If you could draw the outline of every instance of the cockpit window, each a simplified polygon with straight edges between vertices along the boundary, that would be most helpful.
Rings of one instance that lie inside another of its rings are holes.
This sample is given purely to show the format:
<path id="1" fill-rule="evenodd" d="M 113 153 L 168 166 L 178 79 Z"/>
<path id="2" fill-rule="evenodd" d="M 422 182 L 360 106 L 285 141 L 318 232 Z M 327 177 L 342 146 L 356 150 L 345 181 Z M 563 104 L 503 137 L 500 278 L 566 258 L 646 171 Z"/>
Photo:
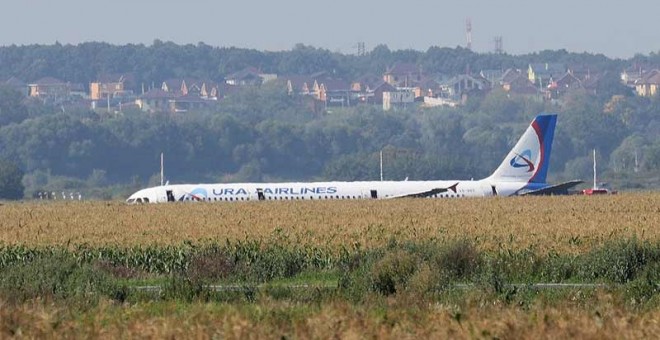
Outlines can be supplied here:
<path id="1" fill-rule="evenodd" d="M 136 203 L 142 203 L 142 199 L 141 198 L 137 198 L 136 201 Z"/>
<path id="2" fill-rule="evenodd" d="M 145 203 L 149 203 L 149 201 L 150 203 L 149 198 L 145 198 L 147 197 L 143 198 L 143 200 Z"/>
<path id="3" fill-rule="evenodd" d="M 131 204 L 135 202 L 135 199 L 128 199 L 127 202 L 129 204 Z"/>

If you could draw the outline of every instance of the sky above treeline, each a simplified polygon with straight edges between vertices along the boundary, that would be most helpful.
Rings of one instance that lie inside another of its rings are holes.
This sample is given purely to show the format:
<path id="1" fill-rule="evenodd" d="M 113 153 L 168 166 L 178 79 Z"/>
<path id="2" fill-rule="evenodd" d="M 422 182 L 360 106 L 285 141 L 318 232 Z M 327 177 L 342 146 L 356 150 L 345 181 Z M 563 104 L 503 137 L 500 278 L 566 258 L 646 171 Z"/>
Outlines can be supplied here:
<path id="1" fill-rule="evenodd" d="M 659 0 L 567 0 L 539 1 L 535 0 L 387 1 L 336 0 L 325 2 L 314 2 L 299 0 L 247 0 L 237 1 L 215 0 L 122 0 L 100 1 L 78 0 L 21 0 L 2 2 L 0 14 L 0 45 L 52 44 L 58 42 L 65 44 L 99 41 L 120 45 L 131 43 L 151 44 L 155 39 L 183 44 L 202 42 L 211 46 L 251 48 L 262 50 L 287 50 L 300 43 L 347 54 L 356 53 L 358 42 L 364 42 L 367 52 L 379 44 L 386 44 L 392 49 L 413 49 L 424 51 L 432 46 L 453 47 L 466 45 L 466 19 L 470 18 L 472 26 L 472 47 L 475 52 L 492 52 L 495 48 L 494 37 L 501 36 L 505 53 L 517 55 L 551 49 L 565 49 L 572 52 L 601 53 L 613 58 L 628 58 L 638 53 L 660 52 L 660 34 L 656 18 L 660 10 Z"/>

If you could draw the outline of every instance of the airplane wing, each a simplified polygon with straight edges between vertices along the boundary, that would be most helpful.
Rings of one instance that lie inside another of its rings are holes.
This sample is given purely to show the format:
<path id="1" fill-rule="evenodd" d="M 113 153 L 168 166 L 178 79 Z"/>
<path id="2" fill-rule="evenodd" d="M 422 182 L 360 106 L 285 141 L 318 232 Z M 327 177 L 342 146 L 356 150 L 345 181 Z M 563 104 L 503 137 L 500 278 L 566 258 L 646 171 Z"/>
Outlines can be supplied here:
<path id="1" fill-rule="evenodd" d="M 183 195 L 177 200 L 180 201 L 184 201 L 187 195 L 192 200 L 199 201 L 203 201 L 204 199 L 205 198 L 201 196 L 193 193 L 192 192 L 184 191 L 184 195 Z"/>
<path id="2" fill-rule="evenodd" d="M 404 195 L 392 196 L 388 199 L 405 198 L 424 198 L 429 197 L 449 191 L 457 192 L 456 188 L 458 184 L 458 182 L 446 188 L 436 188 L 429 190 L 421 192 L 402 194 Z"/>
<path id="3" fill-rule="evenodd" d="M 544 195 L 569 195 L 569 189 L 584 182 L 581 180 L 573 180 L 566 182 L 538 189 L 520 193 L 519 195 L 523 196 L 528 195 L 537 195 L 535 196 Z"/>

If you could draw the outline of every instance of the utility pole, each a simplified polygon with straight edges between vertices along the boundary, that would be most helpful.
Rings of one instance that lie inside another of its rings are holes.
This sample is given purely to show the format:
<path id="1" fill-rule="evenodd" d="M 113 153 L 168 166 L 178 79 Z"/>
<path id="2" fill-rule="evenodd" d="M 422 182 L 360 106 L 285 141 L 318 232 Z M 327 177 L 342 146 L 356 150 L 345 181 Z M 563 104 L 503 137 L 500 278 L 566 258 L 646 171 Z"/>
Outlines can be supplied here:
<path id="1" fill-rule="evenodd" d="M 597 183 L 597 174 L 596 155 L 596 151 L 597 150 L 593 149 L 593 189 L 597 189 L 598 188 Z"/>
<path id="2" fill-rule="evenodd" d="M 160 185 L 163 186 L 164 184 L 164 153 L 161 152 L 160 163 Z"/>
<path id="3" fill-rule="evenodd" d="M 380 155 L 380 180 L 382 183 L 383 179 L 383 152 L 381 148 Z"/>

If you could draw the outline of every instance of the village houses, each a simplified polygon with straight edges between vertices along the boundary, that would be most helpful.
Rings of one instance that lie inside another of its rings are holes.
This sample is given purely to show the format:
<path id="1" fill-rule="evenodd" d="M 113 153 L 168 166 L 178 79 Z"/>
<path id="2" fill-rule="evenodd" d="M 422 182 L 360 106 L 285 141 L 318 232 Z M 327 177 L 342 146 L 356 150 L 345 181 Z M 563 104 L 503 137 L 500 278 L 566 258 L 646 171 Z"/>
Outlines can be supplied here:
<path id="1" fill-rule="evenodd" d="M 136 84 L 134 76 L 130 73 L 102 74 L 89 83 L 88 90 L 82 85 L 51 77 L 44 77 L 28 84 L 13 77 L 0 80 L 0 86 L 8 86 L 18 90 L 27 96 L 39 99 L 46 103 L 59 105 L 74 102 L 84 103 L 93 109 L 106 109 L 113 111 L 134 107 L 146 112 L 185 112 L 207 108 L 247 87 L 257 87 L 269 82 L 283 85 L 290 96 L 298 96 L 309 100 L 314 110 L 321 111 L 334 107 L 349 107 L 357 105 L 377 105 L 385 110 L 389 110 L 418 105 L 429 107 L 436 106 L 455 106 L 465 104 L 470 96 L 482 96 L 494 89 L 500 89 L 511 95 L 532 97 L 541 100 L 559 100 L 569 92 L 580 89 L 584 89 L 595 93 L 604 73 L 593 72 L 587 67 L 573 67 L 557 63 L 531 63 L 524 69 L 494 69 L 462 74 L 449 75 L 427 72 L 420 65 L 413 63 L 394 63 L 384 69 L 382 74 L 364 75 L 355 79 L 344 79 L 328 72 L 320 72 L 304 75 L 280 75 L 264 72 L 254 67 L 246 67 L 229 74 L 220 81 L 206 79 L 184 78 L 167 79 L 157 84 Z M 631 88 L 638 96 L 656 96 L 660 88 L 660 69 L 639 67 L 635 65 L 623 70 L 620 75 L 621 83 Z"/>

